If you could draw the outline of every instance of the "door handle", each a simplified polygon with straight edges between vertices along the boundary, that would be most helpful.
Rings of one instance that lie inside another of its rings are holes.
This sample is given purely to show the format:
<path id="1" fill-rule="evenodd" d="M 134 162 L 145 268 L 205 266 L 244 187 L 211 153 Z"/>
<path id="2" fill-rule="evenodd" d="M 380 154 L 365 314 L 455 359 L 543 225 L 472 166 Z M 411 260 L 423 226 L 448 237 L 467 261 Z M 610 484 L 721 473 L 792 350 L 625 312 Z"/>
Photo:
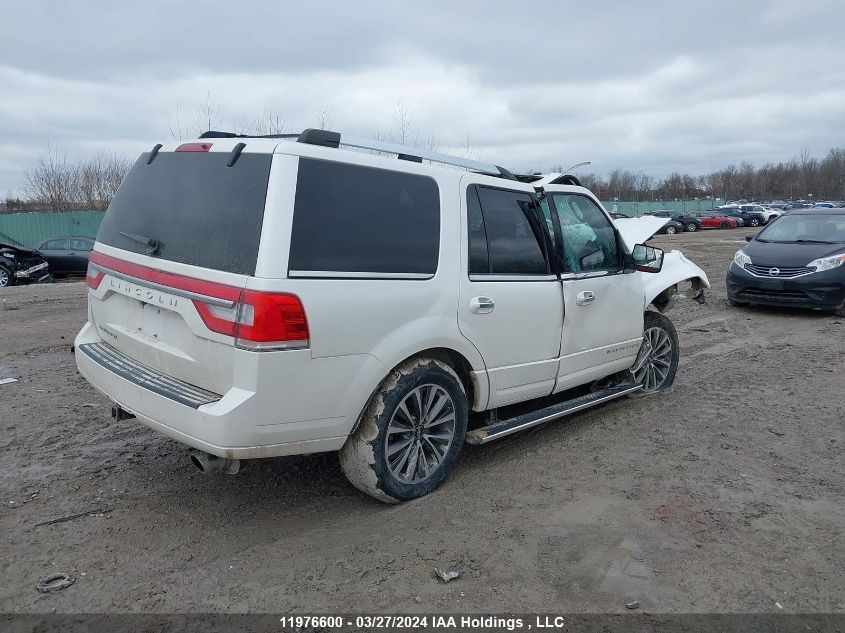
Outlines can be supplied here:
<path id="1" fill-rule="evenodd" d="M 476 314 L 487 314 L 493 311 L 495 305 L 492 298 L 483 296 L 473 297 L 470 301 L 470 312 Z"/>
<path id="2" fill-rule="evenodd" d="M 576 304 L 580 306 L 587 305 L 591 303 L 595 300 L 595 293 L 589 290 L 580 292 L 576 295 Z"/>

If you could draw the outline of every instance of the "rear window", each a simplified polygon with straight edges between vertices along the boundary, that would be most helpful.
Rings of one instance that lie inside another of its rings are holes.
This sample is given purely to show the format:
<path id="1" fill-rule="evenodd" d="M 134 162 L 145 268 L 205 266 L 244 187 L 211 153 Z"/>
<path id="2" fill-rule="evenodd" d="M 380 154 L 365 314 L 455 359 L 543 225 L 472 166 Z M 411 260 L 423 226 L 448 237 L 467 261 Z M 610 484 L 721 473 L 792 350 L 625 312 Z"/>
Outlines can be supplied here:
<path id="1" fill-rule="evenodd" d="M 439 253 L 440 215 L 439 190 L 435 181 L 430 177 L 362 166 L 300 158 L 292 230 L 289 266 L 291 276 L 390 277 L 432 277 L 436 271 Z"/>
<path id="2" fill-rule="evenodd" d="M 228 152 L 186 153 L 161 152 L 148 164 L 149 153 L 143 154 L 129 172 L 112 201 L 101 225 L 97 238 L 100 243 L 143 254 L 149 249 L 143 242 L 147 239 L 155 240 L 158 248 L 154 255 L 162 259 L 229 272 L 251 275 L 255 273 L 272 154 L 242 153 L 232 168 L 225 165 L 231 156 Z"/>

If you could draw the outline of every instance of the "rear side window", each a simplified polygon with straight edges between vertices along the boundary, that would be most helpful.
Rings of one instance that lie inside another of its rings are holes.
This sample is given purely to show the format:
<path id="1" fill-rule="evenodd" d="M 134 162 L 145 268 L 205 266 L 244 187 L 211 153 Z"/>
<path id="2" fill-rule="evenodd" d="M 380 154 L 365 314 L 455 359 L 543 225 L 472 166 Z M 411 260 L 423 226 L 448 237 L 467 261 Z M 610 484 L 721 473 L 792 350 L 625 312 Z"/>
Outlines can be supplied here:
<path id="1" fill-rule="evenodd" d="M 101 243 L 139 253 L 147 253 L 146 239 L 155 240 L 158 258 L 222 271 L 252 275 L 255 271 L 263 218 L 272 154 L 242 153 L 233 167 L 227 167 L 229 152 L 196 153 L 161 152 L 147 165 L 148 153 L 142 155 L 127 175 L 111 203 L 100 227 L 97 239 Z"/>
<path id="2" fill-rule="evenodd" d="M 549 271 L 541 244 L 544 238 L 540 221 L 533 198 L 527 193 L 503 190 L 479 186 L 471 186 L 467 190 L 469 233 L 470 274 L 547 274 Z"/>
<path id="3" fill-rule="evenodd" d="M 439 254 L 440 216 L 439 190 L 435 181 L 430 177 L 362 166 L 300 158 L 291 239 L 289 266 L 291 276 L 394 277 L 431 277 L 436 273 Z"/>
<path id="4" fill-rule="evenodd" d="M 64 239 L 59 239 L 57 240 L 53 240 L 46 242 L 42 248 L 45 250 L 68 250 L 68 240 Z"/>
<path id="5" fill-rule="evenodd" d="M 70 239 L 70 250 L 78 251 L 83 252 L 91 251 L 92 247 L 91 243 L 85 240 L 77 239 Z"/>

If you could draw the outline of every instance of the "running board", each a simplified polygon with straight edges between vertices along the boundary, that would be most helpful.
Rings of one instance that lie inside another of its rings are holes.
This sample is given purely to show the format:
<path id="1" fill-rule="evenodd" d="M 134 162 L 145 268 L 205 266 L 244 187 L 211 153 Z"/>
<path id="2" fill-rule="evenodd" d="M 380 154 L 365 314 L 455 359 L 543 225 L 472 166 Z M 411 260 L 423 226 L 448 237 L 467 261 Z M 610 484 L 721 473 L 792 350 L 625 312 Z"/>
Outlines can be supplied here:
<path id="1" fill-rule="evenodd" d="M 467 433 L 465 440 L 468 444 L 479 445 L 484 444 L 549 421 L 563 417 L 581 410 L 589 408 L 636 391 L 642 387 L 638 384 L 631 383 L 613 387 L 599 391 L 509 419 L 495 422 Z"/>

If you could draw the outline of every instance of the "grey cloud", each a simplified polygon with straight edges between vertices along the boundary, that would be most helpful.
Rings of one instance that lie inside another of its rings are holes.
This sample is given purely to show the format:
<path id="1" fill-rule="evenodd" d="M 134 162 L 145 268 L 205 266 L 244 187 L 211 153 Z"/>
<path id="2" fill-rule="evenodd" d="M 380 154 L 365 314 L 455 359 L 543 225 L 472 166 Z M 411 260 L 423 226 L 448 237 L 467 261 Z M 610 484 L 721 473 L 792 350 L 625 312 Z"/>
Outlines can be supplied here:
<path id="1" fill-rule="evenodd" d="M 193 110 L 208 94 L 221 110 L 223 128 L 272 106 L 284 115 L 292 128 L 315 125 L 317 105 L 331 105 L 333 127 L 365 135 L 393 126 L 397 99 L 404 101 L 422 135 L 436 135 L 443 150 L 457 150 L 468 138 L 483 157 L 519 169 L 590 158 L 598 172 L 619 166 L 663 175 L 677 168 L 697 173 L 731 162 L 787 159 L 805 146 L 817 153 L 845 144 L 845 66 L 845 45 L 840 37 L 845 5 L 833 0 L 686 3 L 677 1 L 572 3 L 450 2 L 211 2 L 196 4 L 153 1 L 130 5 L 106 2 L 42 3 L 0 0 L 0 84 L 0 194 L 21 186 L 24 167 L 50 144 L 75 157 L 103 150 L 132 154 L 168 137 L 177 104 L 190 125 Z"/>

